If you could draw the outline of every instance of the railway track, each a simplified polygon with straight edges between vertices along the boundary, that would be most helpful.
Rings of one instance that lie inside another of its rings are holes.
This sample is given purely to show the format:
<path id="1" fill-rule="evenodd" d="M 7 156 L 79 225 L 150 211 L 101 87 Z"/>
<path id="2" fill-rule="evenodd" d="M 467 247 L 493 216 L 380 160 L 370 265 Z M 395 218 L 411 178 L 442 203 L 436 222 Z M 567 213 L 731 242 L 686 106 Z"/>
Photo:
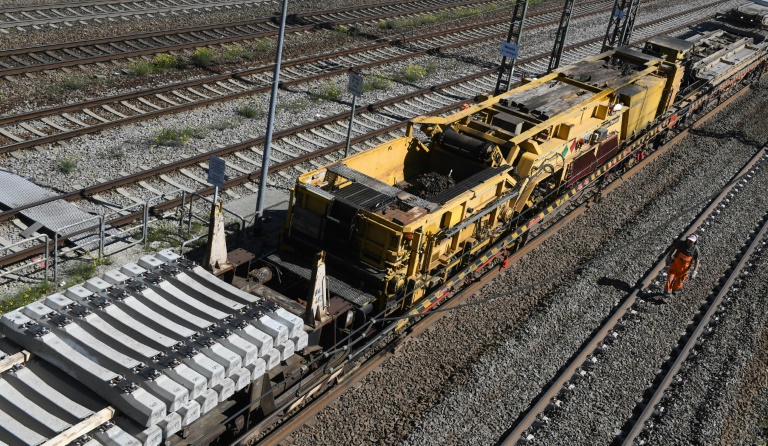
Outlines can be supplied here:
<path id="1" fill-rule="evenodd" d="M 715 315 L 725 311 L 723 304 L 725 299 L 733 289 L 734 284 L 749 266 L 753 258 L 761 253 L 764 248 L 766 235 L 768 231 L 768 215 L 765 215 L 753 232 L 751 238 L 745 242 L 739 255 L 734 261 L 730 274 L 721 279 L 711 297 L 691 320 L 699 322 L 688 326 L 669 360 L 662 365 L 661 372 L 657 380 L 649 389 L 650 395 L 637 405 L 643 410 L 638 415 L 629 421 L 626 429 L 617 438 L 616 443 L 625 446 L 632 446 L 647 428 L 648 421 L 655 415 L 661 414 L 657 408 L 661 402 L 666 390 L 672 385 L 683 364 L 694 349 L 699 346 L 703 339 L 716 325 Z M 746 176 L 739 181 L 739 185 L 743 186 L 747 180 Z M 725 207 L 721 201 L 720 207 Z M 763 158 L 767 157 L 763 151 Z"/>
<path id="2" fill-rule="evenodd" d="M 309 402 L 304 407 L 288 406 L 283 413 L 296 415 L 281 423 L 277 422 L 278 415 L 266 420 L 254 429 L 253 433 L 242 438 L 238 444 L 246 444 L 251 441 L 256 440 L 265 445 L 281 445 L 293 432 L 312 419 L 324 408 L 331 404 L 345 391 L 358 385 L 357 383 L 394 353 L 403 340 L 396 338 L 389 340 L 378 350 L 367 359 L 352 367 L 355 371 L 351 377 L 347 377 L 336 386 Z M 584 213 L 589 207 L 594 195 L 587 193 L 580 197 L 579 205 L 561 217 L 556 214 L 551 214 L 539 223 L 539 233 L 535 234 L 525 246 L 509 258 L 513 263 L 540 245 L 566 225 Z M 491 268 L 484 275 L 456 293 L 440 309 L 446 310 L 461 304 L 470 296 L 480 291 L 482 287 L 490 282 L 501 273 L 501 269 Z M 603 189 L 601 195 L 609 194 L 632 176 L 638 173 L 645 166 L 667 151 L 677 143 L 686 131 L 658 149 L 629 171 L 622 175 L 613 177 L 612 182 Z M 418 336 L 442 317 L 445 312 L 429 312 L 422 318 L 417 320 L 408 329 L 409 337 Z M 748 174 L 757 164 L 766 162 L 764 149 L 743 169 L 742 174 Z M 716 110 L 703 116 L 695 125 L 699 126 L 714 116 Z M 732 184 L 736 188 L 743 187 L 745 179 L 738 177 Z M 722 109 L 738 97 L 734 95 L 717 108 Z M 719 198 L 728 197 L 729 191 L 725 191 Z M 590 191 L 597 192 L 596 188 Z M 277 427 L 272 426 L 277 423 Z"/>
<path id="3" fill-rule="evenodd" d="M 114 36 L 70 42 L 63 42 L 0 50 L 0 76 L 11 76 L 109 61 L 146 56 L 162 52 L 177 51 L 199 47 L 260 39 L 277 35 L 279 28 L 279 16 L 269 16 L 240 21 Z M 399 18 L 438 11 L 455 11 L 459 8 L 494 4 L 492 0 L 397 0 L 363 6 L 351 6 L 291 14 L 286 33 L 296 33 L 356 23 L 364 23 L 392 18 Z"/>
<path id="4" fill-rule="evenodd" d="M 416 331 L 418 331 L 422 330 L 423 325 L 419 325 L 415 327 L 414 327 Z M 396 342 L 388 345 L 391 349 L 396 348 L 397 344 Z M 366 367 L 363 369 L 361 369 L 361 372 L 369 369 Z M 435 316 L 435 317 L 439 317 L 439 315 L 430 315 L 430 317 Z M 274 440 L 269 439 L 266 441 L 272 441 Z M 534 246 L 532 245 L 528 245 L 532 248 Z M 275 441 L 278 441 L 275 437 Z M 386 356 L 386 354 L 383 355 Z M 535 239 L 538 240 L 540 239 Z"/>
<path id="5" fill-rule="evenodd" d="M 246 5 L 258 3 L 278 3 L 273 0 L 228 0 L 206 1 L 184 0 L 144 0 L 132 1 L 94 0 L 60 4 L 54 4 L 11 6 L 4 7 L 0 13 L 0 32 L 8 33 L 10 29 L 34 26 L 38 27 L 46 25 L 57 27 L 71 25 L 76 22 L 103 20 L 115 20 L 119 18 L 126 20 L 130 17 L 151 14 L 167 14 L 183 12 L 189 13 L 203 11 L 240 9 Z"/>
<path id="6" fill-rule="evenodd" d="M 575 383 L 581 378 L 597 359 L 600 353 L 612 340 L 613 333 L 620 332 L 626 320 L 630 317 L 636 303 L 643 295 L 644 291 L 660 281 L 660 277 L 666 266 L 666 253 L 662 253 L 659 259 L 638 282 L 631 293 L 624 299 L 583 344 L 580 350 L 565 364 L 532 404 L 527 412 L 521 415 L 516 423 L 498 443 L 504 445 L 512 445 L 522 441 L 535 441 L 537 430 L 545 427 L 549 421 L 548 414 L 557 408 Z M 697 232 L 701 233 L 703 226 L 729 204 L 733 195 L 739 191 L 756 169 L 763 167 L 768 158 L 765 147 L 756 153 L 699 215 L 683 232 L 687 234 Z M 622 444 L 632 444 L 632 440 L 642 431 L 642 424 L 653 412 L 652 404 L 656 404 L 666 386 L 660 386 L 649 400 L 646 408 L 638 419 L 634 421 Z M 686 354 L 688 350 L 682 349 L 673 365 L 677 363 L 677 368 L 670 368 L 662 383 L 670 381 Z M 762 228 L 755 231 L 757 236 L 748 242 L 758 243 L 768 228 L 763 218 Z M 734 95 L 731 99 L 706 115 L 699 124 L 711 117 L 738 96 Z M 704 311 L 711 315 L 709 309 L 715 311 L 720 301 L 716 298 L 709 302 Z M 745 261 L 754 249 L 744 251 L 741 261 Z M 730 279 L 722 282 L 725 294 L 730 284 Z M 686 344 L 693 336 L 685 336 Z M 669 145 L 675 142 L 680 138 L 675 138 Z M 699 333 L 698 327 L 692 334 Z"/>
<path id="7" fill-rule="evenodd" d="M 159 177 L 168 183 L 171 189 L 189 189 L 201 194 L 211 194 L 213 189 L 203 180 L 210 155 L 222 156 L 229 155 L 227 163 L 239 174 L 225 182 L 225 189 L 241 185 L 254 189 L 250 182 L 258 180 L 262 138 L 256 138 L 178 161 L 158 166 L 147 170 L 0 213 L 0 222 L 12 219 L 22 210 L 59 199 L 73 201 L 112 191 L 100 199 L 110 201 L 132 203 L 136 201 L 132 195 L 127 196 L 118 188 Z M 385 136 L 397 136 L 407 119 L 426 113 L 442 113 L 455 109 L 462 103 L 494 88 L 496 68 L 492 68 L 442 84 L 376 103 L 358 111 L 359 126 L 353 134 L 353 143 L 378 144 L 374 138 Z M 294 173 L 291 169 L 302 172 L 320 157 L 327 157 L 323 162 L 336 160 L 334 153 L 344 148 L 343 136 L 336 137 L 346 126 L 347 113 L 342 113 L 313 122 L 275 133 L 272 173 L 290 178 Z M 639 42 L 659 34 L 677 31 L 703 21 L 711 16 L 712 10 L 697 8 L 678 16 L 655 21 L 639 26 L 636 35 Z M 598 52 L 601 37 L 569 46 L 564 56 L 567 63 Z M 44 246 L 27 248 L 0 258 L 0 266 L 7 266 L 43 252 Z M 546 67 L 548 52 L 519 61 L 521 69 L 533 71 Z M 141 217 L 141 212 L 132 212 L 111 221 L 112 225 L 121 226 Z M 157 204 L 154 208 L 158 211 L 179 206 L 181 197 Z M 167 176 L 171 172 L 179 172 L 175 180 Z M 150 196 L 156 194 L 156 190 L 145 191 Z M 141 186 L 132 193 L 140 194 Z"/>
<path id="8" fill-rule="evenodd" d="M 127 124 L 146 120 L 195 108 L 266 92 L 271 88 L 271 65 L 203 78 L 99 99 L 0 118 L 0 154 L 59 141 Z M 304 83 L 343 74 L 352 69 L 364 70 L 442 50 L 481 43 L 507 34 L 506 18 L 484 26 L 470 25 L 447 31 L 439 31 L 395 41 L 389 40 L 351 49 L 297 59 L 283 63 L 281 86 L 288 88 Z M 559 13 L 554 10 L 531 16 L 528 30 L 556 24 Z M 576 10 L 579 15 L 598 14 L 609 10 L 610 2 L 601 1 L 587 3 Z"/>

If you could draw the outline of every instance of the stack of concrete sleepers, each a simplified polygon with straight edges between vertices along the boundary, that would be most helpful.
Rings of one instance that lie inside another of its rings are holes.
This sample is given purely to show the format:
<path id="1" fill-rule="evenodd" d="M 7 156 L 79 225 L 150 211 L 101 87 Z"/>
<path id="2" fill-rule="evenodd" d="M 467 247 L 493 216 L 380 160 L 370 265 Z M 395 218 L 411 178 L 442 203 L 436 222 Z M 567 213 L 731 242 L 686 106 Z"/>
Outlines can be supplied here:
<path id="1" fill-rule="evenodd" d="M 95 393 L 45 361 L 32 357 L 26 351 L 20 358 L 5 351 L 19 351 L 18 346 L 7 348 L 10 343 L 3 343 L 4 350 L 0 355 L 0 363 L 5 357 L 14 359 L 0 366 L 0 443 L 11 446 L 24 445 L 63 445 L 80 439 L 87 433 L 92 446 L 119 444 L 129 446 L 140 446 L 144 444 L 156 444 L 162 441 L 162 432 L 160 428 L 148 429 L 123 416 L 116 416 L 113 408 Z"/>
<path id="2" fill-rule="evenodd" d="M 244 292 L 218 279 L 200 267 L 167 250 L 114 270 L 2 316 L 0 329 L 4 335 L 30 353 L 62 371 L 104 399 L 120 414 L 142 428 L 128 431 L 117 423 L 121 439 L 107 441 L 103 444 L 141 444 L 153 446 L 181 430 L 262 375 L 307 346 L 308 338 L 302 319 L 256 296 Z M 40 436 L 47 438 L 61 425 Z M 0 414 L 0 429 L 4 421 Z"/>

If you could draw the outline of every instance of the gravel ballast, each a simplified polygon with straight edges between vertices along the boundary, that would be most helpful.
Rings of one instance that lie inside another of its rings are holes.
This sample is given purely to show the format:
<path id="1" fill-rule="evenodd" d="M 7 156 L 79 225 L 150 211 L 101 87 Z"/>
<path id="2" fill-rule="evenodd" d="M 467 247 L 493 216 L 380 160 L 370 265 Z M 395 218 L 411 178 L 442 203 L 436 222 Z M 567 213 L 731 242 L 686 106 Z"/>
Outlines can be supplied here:
<path id="1" fill-rule="evenodd" d="M 319 414 L 317 425 L 303 428 L 294 436 L 298 444 L 345 442 L 359 445 L 373 438 L 407 444 L 492 444 L 513 422 L 584 339 L 626 293 L 627 284 L 634 283 L 684 227 L 693 214 L 685 215 L 668 227 L 656 228 L 689 201 L 702 199 L 718 191 L 757 149 L 724 135 L 688 137 L 671 152 L 660 159 L 540 247 L 483 290 L 481 297 L 540 280 L 542 272 L 562 271 L 579 262 L 602 254 L 642 233 L 644 241 L 581 272 L 571 285 L 563 286 L 556 282 L 526 294 L 451 313 L 428 333 L 407 343 L 383 368 L 367 378 L 363 386 L 342 396 L 336 407 Z M 602 419 L 617 409 L 610 403 L 592 412 L 596 433 L 591 425 L 579 426 L 578 434 L 559 426 L 550 426 L 544 433 L 543 444 L 592 444 L 610 442 L 616 428 L 624 424 L 625 416 L 617 413 L 613 421 Z M 742 113 L 756 113 L 768 104 L 768 91 L 763 87 L 756 93 L 741 99 L 711 121 L 716 133 L 743 131 L 742 140 L 766 138 L 768 128 L 751 129 L 742 119 Z M 681 314 L 673 309 L 691 299 L 697 305 L 696 287 L 690 286 L 683 297 L 657 311 L 663 314 Z M 709 259 L 695 284 L 703 288 L 718 261 Z M 659 348 L 653 355 L 653 370 L 670 349 Z M 631 412 L 635 399 L 628 389 L 624 413 Z M 677 329 L 672 330 L 668 342 L 677 341 Z"/>

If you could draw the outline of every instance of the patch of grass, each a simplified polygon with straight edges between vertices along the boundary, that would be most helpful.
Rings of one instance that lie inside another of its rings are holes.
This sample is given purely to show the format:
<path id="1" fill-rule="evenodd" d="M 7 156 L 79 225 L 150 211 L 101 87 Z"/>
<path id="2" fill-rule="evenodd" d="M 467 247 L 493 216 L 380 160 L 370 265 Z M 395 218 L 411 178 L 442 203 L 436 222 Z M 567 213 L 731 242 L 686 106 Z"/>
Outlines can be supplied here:
<path id="1" fill-rule="evenodd" d="M 398 74 L 398 78 L 402 81 L 413 82 L 419 81 L 428 75 L 428 70 L 424 66 L 413 64 L 415 65 L 409 65 Z"/>
<path id="2" fill-rule="evenodd" d="M 108 258 L 92 260 L 84 260 L 64 272 L 66 280 L 58 284 L 46 280 L 35 285 L 30 286 L 4 299 L 0 299 L 0 314 L 2 314 L 30 304 L 35 301 L 52 294 L 61 289 L 68 288 L 72 286 L 85 281 L 96 275 L 96 268 L 102 265 L 112 265 L 112 259 Z M 91 253 L 86 253 L 84 258 L 88 259 Z"/>
<path id="3" fill-rule="evenodd" d="M 152 64 L 154 71 L 159 72 L 175 69 L 179 67 L 179 59 L 176 57 L 168 53 L 162 53 L 155 55 Z"/>
<path id="4" fill-rule="evenodd" d="M 291 112 L 297 112 L 301 111 L 305 109 L 309 106 L 309 101 L 305 98 L 299 98 L 287 103 L 279 103 L 277 107 L 279 111 L 280 110 Z"/>
<path id="5" fill-rule="evenodd" d="M 375 73 L 365 77 L 362 90 L 364 93 L 375 90 L 384 89 L 388 88 L 391 85 L 392 81 L 388 78 L 379 73 Z"/>
<path id="6" fill-rule="evenodd" d="M 61 79 L 60 84 L 61 87 L 66 90 L 73 91 L 84 90 L 89 86 L 90 82 L 86 77 L 80 76 L 66 76 Z"/>
<path id="7" fill-rule="evenodd" d="M 231 120 L 219 120 L 207 126 L 208 129 L 222 131 L 233 127 L 237 124 L 235 121 Z"/>
<path id="8" fill-rule="evenodd" d="M 331 82 L 326 82 L 320 86 L 316 91 L 310 92 L 310 96 L 313 101 L 325 100 L 328 101 L 338 101 L 343 91 L 340 87 Z"/>
<path id="9" fill-rule="evenodd" d="M 151 63 L 144 61 L 138 61 L 140 62 L 130 63 L 128 70 L 129 75 L 137 77 L 143 77 L 147 76 L 153 72 L 153 67 Z"/>
<path id="10" fill-rule="evenodd" d="M 215 58 L 214 53 L 208 48 L 203 47 L 199 47 L 195 49 L 191 58 L 192 63 L 196 66 L 204 68 L 209 66 L 214 63 Z"/>
<path id="11" fill-rule="evenodd" d="M 190 139 L 196 135 L 196 130 L 191 128 L 180 129 L 168 128 L 164 128 L 153 138 L 156 145 L 170 147 L 184 145 L 188 143 Z"/>
<path id="12" fill-rule="evenodd" d="M 66 174 L 70 174 L 76 169 L 77 165 L 77 160 L 72 157 L 64 157 L 58 160 L 58 167 L 60 172 Z"/>
<path id="13" fill-rule="evenodd" d="M 147 232 L 147 245 L 156 242 L 170 246 L 177 247 L 181 245 L 179 234 L 177 232 L 164 227 L 150 227 Z M 148 249 L 153 249 L 148 246 Z"/>
<path id="14" fill-rule="evenodd" d="M 266 53 L 270 51 L 272 46 L 271 39 L 263 38 L 256 41 L 251 47 L 251 51 L 257 54 L 261 54 Z"/>
<path id="15" fill-rule="evenodd" d="M 52 282 L 45 281 L 22 290 L 13 295 L 0 300 L 0 314 L 8 312 L 29 304 L 44 297 L 53 293 L 56 287 Z"/>
<path id="16" fill-rule="evenodd" d="M 234 44 L 225 45 L 223 57 L 226 61 L 233 62 L 237 61 L 241 59 L 246 59 L 250 58 L 250 55 L 241 44 L 237 43 L 232 43 Z"/>
<path id="17" fill-rule="evenodd" d="M 355 26 L 336 25 L 331 30 L 331 35 L 338 37 L 356 37 L 359 35 L 359 31 Z"/>
<path id="18" fill-rule="evenodd" d="M 263 117 L 265 113 L 264 111 L 252 105 L 248 105 L 246 104 L 236 109 L 236 114 L 244 118 L 250 119 L 254 119 Z"/>
<path id="19" fill-rule="evenodd" d="M 95 275 L 97 266 L 112 263 L 111 259 L 106 258 L 99 260 L 90 260 L 82 261 L 72 268 L 64 272 L 66 279 L 57 286 L 55 282 L 44 281 L 21 290 L 10 296 L 0 300 L 0 314 L 8 312 L 29 304 L 53 293 L 60 289 L 67 288 L 89 279 Z"/>
<path id="20" fill-rule="evenodd" d="M 99 263 L 90 261 L 85 261 L 80 263 L 79 263 L 74 267 L 66 272 L 69 277 L 69 281 L 73 284 L 81 283 L 89 279 L 94 276 L 97 267 Z"/>

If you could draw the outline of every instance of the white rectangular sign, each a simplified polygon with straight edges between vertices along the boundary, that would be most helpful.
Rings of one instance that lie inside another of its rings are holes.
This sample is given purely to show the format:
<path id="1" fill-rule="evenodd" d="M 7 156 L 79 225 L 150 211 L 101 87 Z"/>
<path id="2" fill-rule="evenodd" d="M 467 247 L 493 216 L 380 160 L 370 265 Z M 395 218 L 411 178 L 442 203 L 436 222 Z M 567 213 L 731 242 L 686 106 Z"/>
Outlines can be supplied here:
<path id="1" fill-rule="evenodd" d="M 211 156 L 209 163 L 208 176 L 208 182 L 214 186 L 223 187 L 225 179 L 225 172 L 226 164 L 225 160 L 215 156 Z"/>
<path id="2" fill-rule="evenodd" d="M 347 92 L 356 97 L 358 97 L 362 95 L 363 86 L 364 80 L 363 76 L 354 72 L 350 72 L 348 85 Z"/>
<path id="3" fill-rule="evenodd" d="M 519 54 L 519 47 L 512 43 L 506 42 L 502 42 L 500 50 L 500 54 L 505 57 L 512 59 L 517 59 Z"/>

